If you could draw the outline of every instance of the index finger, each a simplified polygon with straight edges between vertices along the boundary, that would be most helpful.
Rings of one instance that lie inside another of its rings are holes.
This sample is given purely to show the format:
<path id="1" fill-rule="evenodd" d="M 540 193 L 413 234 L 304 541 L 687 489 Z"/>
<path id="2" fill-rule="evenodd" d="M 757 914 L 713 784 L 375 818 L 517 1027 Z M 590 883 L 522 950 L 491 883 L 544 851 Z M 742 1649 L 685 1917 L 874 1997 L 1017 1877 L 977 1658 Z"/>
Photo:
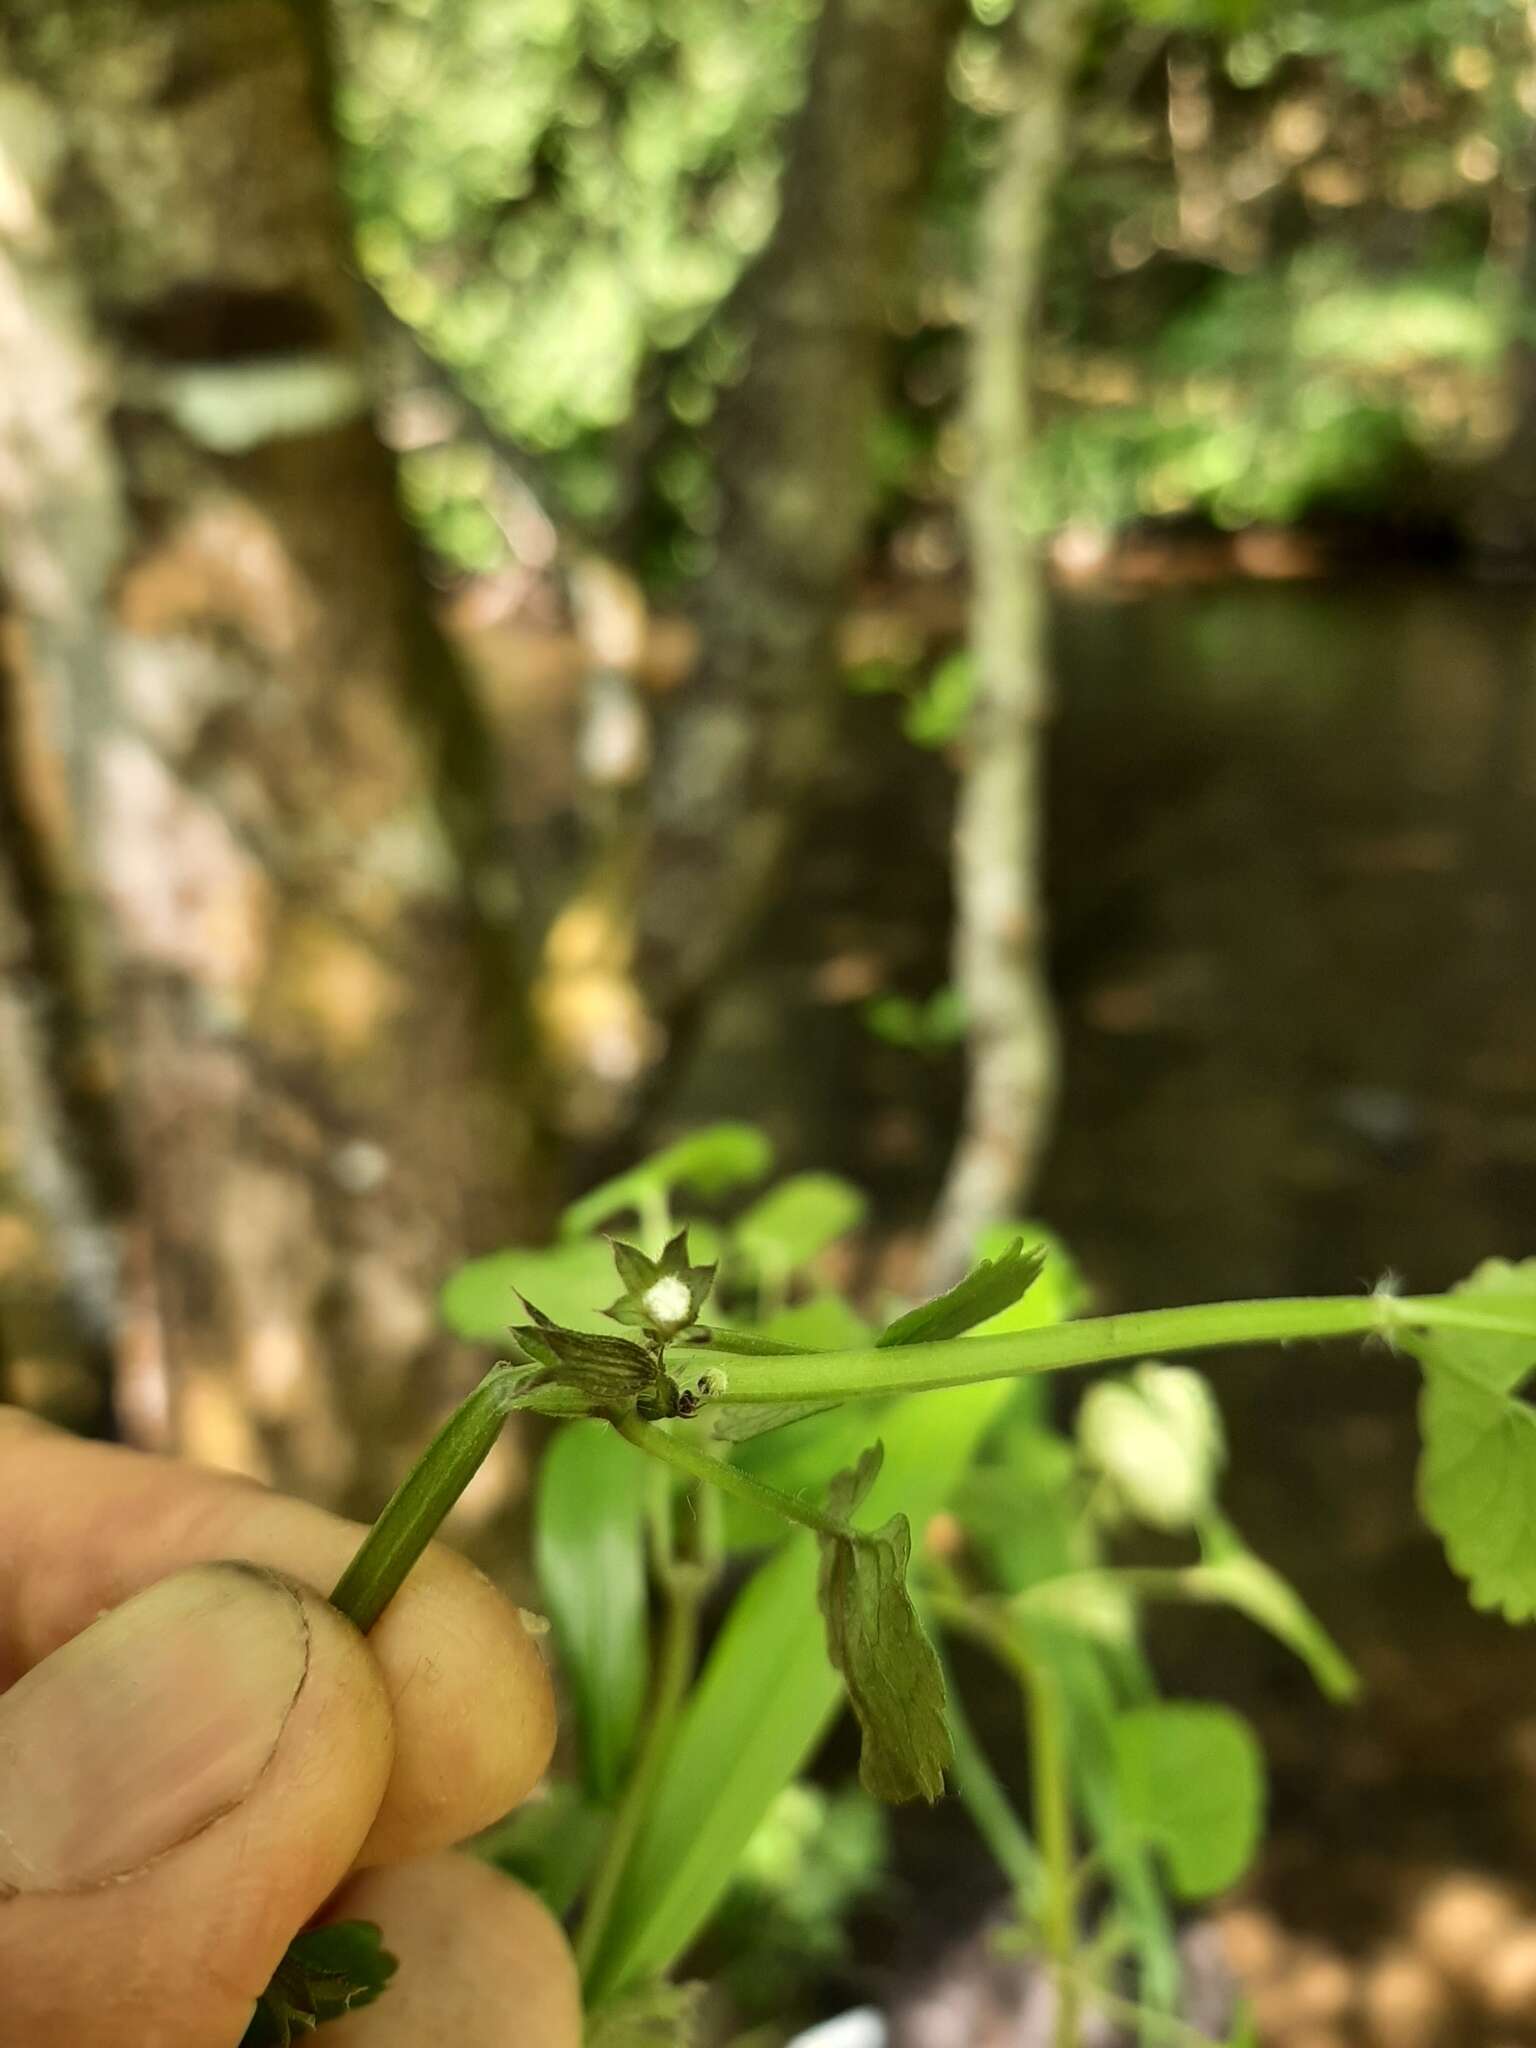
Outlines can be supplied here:
<path id="1" fill-rule="evenodd" d="M 0 1689 L 131 1594 L 188 1565 L 237 1557 L 262 1564 L 328 1592 L 365 1534 L 363 1527 L 245 1480 L 110 1446 L 83 1442 L 0 1408 Z M 436 1543 L 429 1548 L 367 1640 L 383 1672 L 396 1727 L 396 1761 L 378 1817 L 363 1849 L 363 1863 L 397 1861 L 445 1846 L 489 1825 L 525 1797 L 547 1765 L 554 1741 L 554 1705 L 545 1665 L 517 1610 L 468 1562 Z"/>

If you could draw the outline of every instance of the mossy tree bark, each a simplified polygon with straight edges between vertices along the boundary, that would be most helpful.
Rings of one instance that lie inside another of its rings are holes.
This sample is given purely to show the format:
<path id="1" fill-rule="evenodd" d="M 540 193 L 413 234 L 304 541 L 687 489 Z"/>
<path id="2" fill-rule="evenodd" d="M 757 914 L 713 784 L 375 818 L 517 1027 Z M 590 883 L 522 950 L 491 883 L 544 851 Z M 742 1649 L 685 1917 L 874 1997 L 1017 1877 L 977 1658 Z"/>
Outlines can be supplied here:
<path id="1" fill-rule="evenodd" d="M 967 1081 L 961 1133 L 937 1207 L 930 1252 L 930 1281 L 947 1287 L 966 1269 L 979 1231 L 1013 1212 L 1027 1193 L 1048 1133 L 1056 1086 L 1056 1033 L 1043 959 L 1041 732 L 1050 697 L 1045 567 L 1028 486 L 1033 437 L 1033 347 L 1053 200 L 1068 152 L 1070 107 L 1095 0 L 1017 0 L 1003 54 L 1006 95 L 997 162 L 982 205 L 968 380 L 970 471 L 964 502 L 972 571 L 970 644 L 975 673 L 954 832 L 954 975 L 967 1015 Z"/>
<path id="2" fill-rule="evenodd" d="M 781 210 L 774 234 L 725 311 L 746 352 L 744 373 L 722 398 L 714 439 L 721 510 L 716 557 L 700 591 L 701 665 L 658 734 L 646 852 L 633 877 L 641 893 L 635 971 L 654 1015 L 676 1024 L 751 926 L 776 870 L 802 794 L 831 748 L 837 695 L 836 631 L 867 534 L 870 433 L 876 416 L 893 307 L 901 297 L 919 209 L 945 123 L 947 62 L 964 9 L 956 0 L 825 0 L 813 50 L 807 98 L 790 135 Z"/>
<path id="3" fill-rule="evenodd" d="M 465 1368 L 437 1334 L 436 1280 L 467 1247 L 491 1245 L 534 1221 L 534 1156 L 509 876 L 498 832 L 490 749 L 460 678 L 427 626 L 385 456 L 371 428 L 310 10 L 270 0 L 10 0 L 0 20 L 0 961 L 1 1358 L 12 1394 L 44 1384 L 50 1346 L 89 1421 L 107 1370 L 126 1432 L 251 1469 L 320 1498 L 366 1506 Z"/>

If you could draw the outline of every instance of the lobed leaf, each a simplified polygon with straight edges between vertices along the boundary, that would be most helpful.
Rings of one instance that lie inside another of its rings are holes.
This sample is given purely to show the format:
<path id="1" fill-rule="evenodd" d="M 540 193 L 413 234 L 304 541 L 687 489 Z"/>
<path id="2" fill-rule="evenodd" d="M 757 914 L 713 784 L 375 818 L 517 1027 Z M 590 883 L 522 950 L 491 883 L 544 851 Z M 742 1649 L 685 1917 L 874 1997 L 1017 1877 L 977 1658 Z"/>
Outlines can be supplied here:
<path id="1" fill-rule="evenodd" d="M 1536 1340 L 1502 1333 L 1443 1329 L 1402 1333 L 1400 1342 L 1421 1364 L 1419 1499 L 1421 1511 L 1443 1541 L 1450 1564 L 1467 1580 L 1472 1603 L 1519 1623 L 1536 1617 L 1536 1414 L 1519 1396 L 1536 1362 Z M 1487 1261 L 1452 1292 L 1487 1310 L 1530 1318 L 1536 1311 L 1536 1262 Z"/>
<path id="2" fill-rule="evenodd" d="M 946 1720 L 942 1670 L 906 1587 L 912 1535 L 906 1515 L 897 1514 L 878 1530 L 845 1536 L 821 1536 L 818 1599 L 826 1625 L 828 1656 L 842 1678 L 861 1731 L 860 1780 L 871 1795 L 896 1804 L 913 1798 L 938 1799 L 953 1753 Z M 846 1521 L 870 1490 L 884 1458 L 878 1443 L 835 1479 L 827 1497 L 829 1513 Z"/>
<path id="3" fill-rule="evenodd" d="M 299 2035 L 312 2033 L 319 2026 L 371 2004 L 383 1991 L 398 1967 L 395 1957 L 383 1948 L 380 1928 L 372 1922 L 343 1921 L 307 1930 L 293 1939 L 277 1968 L 242 2039 L 241 2048 L 289 2048 Z"/>

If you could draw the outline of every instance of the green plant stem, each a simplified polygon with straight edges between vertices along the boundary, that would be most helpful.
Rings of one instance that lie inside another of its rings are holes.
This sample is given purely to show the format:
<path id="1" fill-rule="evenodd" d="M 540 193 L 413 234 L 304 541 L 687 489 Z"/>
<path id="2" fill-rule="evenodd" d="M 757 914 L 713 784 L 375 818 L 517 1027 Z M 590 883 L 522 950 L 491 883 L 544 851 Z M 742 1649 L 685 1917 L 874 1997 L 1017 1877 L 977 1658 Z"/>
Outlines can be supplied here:
<path id="1" fill-rule="evenodd" d="M 1107 2018 L 1135 2032 L 1142 2041 L 1161 2040 L 1173 2048 L 1221 2048 L 1210 2037 L 1176 2016 L 1164 2013 L 1120 1995 L 1082 1972 L 1074 1971 L 1073 1976 L 1082 1990 L 1087 1993 Z"/>
<path id="2" fill-rule="evenodd" d="M 330 1596 L 332 1604 L 365 1633 L 374 1625 L 491 1450 L 514 1403 L 512 1388 L 522 1375 L 510 1366 L 496 1366 L 448 1418 L 384 1508 Z"/>
<path id="3" fill-rule="evenodd" d="M 741 1469 L 716 1458 L 696 1444 L 631 1415 L 612 1424 L 624 1439 L 647 1454 L 759 1510 L 764 1511 L 827 1537 L 844 1540 L 858 1533 L 844 1522 L 796 1496 L 767 1485 Z"/>
<path id="4" fill-rule="evenodd" d="M 930 1601 L 934 1614 L 945 1626 L 976 1639 L 1010 1670 L 1022 1687 L 1027 1723 L 1034 1825 L 1038 1844 L 1039 1880 L 1036 1893 L 1043 1946 L 1051 1961 L 1057 1996 L 1054 2048 L 1078 2048 L 1080 2011 L 1076 1929 L 1077 1881 L 1075 1871 L 1065 1730 L 1060 1697 L 1054 1679 L 1030 1657 L 1003 1615 L 977 1601 L 946 1593 Z"/>
<path id="5" fill-rule="evenodd" d="M 727 1331 L 709 1349 L 725 1370 L 728 1383 L 721 1397 L 731 1403 L 779 1403 L 813 1399 L 836 1400 L 935 1390 L 1121 1359 L 1254 1344 L 1377 1334 L 1389 1339 L 1395 1331 L 1414 1328 L 1470 1329 L 1536 1338 L 1536 1318 L 1506 1317 L 1466 1307 L 1457 1296 L 1407 1299 L 1375 1294 L 1368 1297 L 1311 1297 L 1210 1304 L 1094 1318 L 996 1336 L 773 1357 L 730 1352 Z"/>
<path id="6" fill-rule="evenodd" d="M 584 1906 L 574 1950 L 585 1992 L 593 1993 L 596 1967 L 627 1863 L 662 1773 L 679 1711 L 687 1694 L 697 1657 L 699 1613 L 707 1577 L 699 1567 L 673 1566 L 666 1578 L 667 1608 L 656 1678 L 642 1741 L 610 1828 Z"/>
<path id="7" fill-rule="evenodd" d="M 954 1753 L 952 1772 L 955 1788 L 991 1855 L 1013 1885 L 1017 1909 L 1023 1919 L 1034 1919 L 1038 1912 L 1042 1887 L 1041 1858 L 979 1742 L 959 1694 L 952 1670 L 945 1658 L 947 1713 Z"/>
<path id="8" fill-rule="evenodd" d="M 1011 1660 L 1023 1683 L 1027 1711 L 1033 1804 L 1044 1877 L 1042 1892 L 1042 1927 L 1046 1948 L 1053 1962 L 1057 1994 L 1055 2029 L 1056 2048 L 1079 2048 L 1079 1998 L 1074 1968 L 1076 1948 L 1076 1892 L 1064 1722 L 1059 1692 L 1053 1676 L 1019 1652 Z"/>

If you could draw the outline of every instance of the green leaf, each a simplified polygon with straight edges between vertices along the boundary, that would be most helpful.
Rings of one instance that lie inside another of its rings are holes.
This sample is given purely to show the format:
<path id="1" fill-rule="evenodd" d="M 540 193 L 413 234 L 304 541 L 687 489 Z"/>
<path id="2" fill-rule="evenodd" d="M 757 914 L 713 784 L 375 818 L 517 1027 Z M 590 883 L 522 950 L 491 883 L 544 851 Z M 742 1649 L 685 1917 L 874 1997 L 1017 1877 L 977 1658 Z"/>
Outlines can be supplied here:
<path id="1" fill-rule="evenodd" d="M 975 691 L 975 667 L 969 651 L 961 651 L 943 659 L 904 713 L 903 728 L 908 739 L 921 746 L 932 748 L 943 747 L 958 737 L 965 725 Z"/>
<path id="2" fill-rule="evenodd" d="M 273 1976 L 242 2039 L 242 2048 L 289 2048 L 298 2036 L 370 2004 L 378 1998 L 397 1969 L 396 1958 L 383 1948 L 380 1928 L 371 1922 L 345 1921 L 311 1929 L 294 1938 Z"/>
<path id="3" fill-rule="evenodd" d="M 1121 1378 L 1100 1381 L 1090 1388 L 1079 1411 L 1078 1438 L 1085 1459 L 1111 1482 L 1120 1499 L 1138 1519 L 1153 1527 L 1169 1531 L 1187 1528 L 1210 1509 L 1225 1454 L 1224 1434 L 1217 1404 L 1203 1376 L 1189 1368 L 1147 1362 Z"/>
<path id="4" fill-rule="evenodd" d="M 706 1987 L 700 1982 L 680 1984 L 658 1981 L 637 1987 L 591 2014 L 584 2032 L 584 2048 L 691 2048 L 699 2036 L 702 2005 Z"/>
<path id="5" fill-rule="evenodd" d="M 1417 1486 L 1422 1514 L 1443 1540 L 1451 1565 L 1467 1580 L 1473 1605 L 1498 1611 L 1514 1623 L 1536 1618 L 1536 1414 L 1518 1396 L 1536 1362 L 1536 1341 L 1518 1335 L 1448 1330 L 1403 1333 L 1400 1342 L 1420 1361 L 1424 1381 L 1420 1400 L 1421 1456 Z M 1492 1312 L 1530 1317 L 1536 1307 L 1536 1262 L 1488 1261 L 1452 1292 Z"/>
<path id="6" fill-rule="evenodd" d="M 946 1722 L 943 1673 L 908 1592 L 906 1577 L 912 1542 L 907 1516 L 897 1514 L 878 1530 L 844 1537 L 819 1537 L 821 1560 L 817 1596 L 826 1625 L 829 1658 L 843 1680 L 861 1731 L 860 1780 L 871 1795 L 894 1804 L 914 1798 L 938 1799 L 953 1753 Z M 876 1445 L 833 1481 L 827 1503 L 829 1513 L 846 1521 L 870 1489 L 883 1461 L 883 1447 Z"/>
<path id="7" fill-rule="evenodd" d="M 830 1350 L 857 1349 L 871 1344 L 872 1328 L 841 1296 L 827 1291 L 782 1309 L 757 1324 L 753 1333 L 759 1338 L 787 1344 L 798 1350 Z"/>
<path id="8" fill-rule="evenodd" d="M 759 1276 L 772 1280 L 785 1280 L 861 1221 L 867 1206 L 863 1193 L 847 1180 L 825 1173 L 804 1173 L 781 1181 L 738 1219 L 734 1234 L 735 1251 Z"/>
<path id="9" fill-rule="evenodd" d="M 544 1453 L 539 1470 L 535 1518 L 535 1554 L 539 1586 L 550 1615 L 575 1706 L 585 1783 L 594 1797 L 605 1802 L 616 1797 L 644 1708 L 648 1674 L 647 1579 L 645 1565 L 645 1467 L 604 1422 L 581 1422 L 560 1429 Z"/>
<path id="10" fill-rule="evenodd" d="M 968 1334 L 980 1336 L 1055 1325 L 1082 1313 L 1089 1303 L 1088 1291 L 1074 1260 L 1059 1237 L 1032 1221 L 1014 1221 L 995 1224 L 981 1234 L 973 1251 L 979 1261 L 1005 1259 L 1014 1243 L 1020 1239 L 1044 1253 L 1044 1265 L 1038 1279 L 1019 1300 L 977 1326 Z"/>
<path id="11" fill-rule="evenodd" d="M 1022 1239 L 1016 1239 L 998 1259 L 984 1261 L 947 1293 L 918 1306 L 889 1325 L 876 1340 L 879 1348 L 958 1337 L 1017 1303 L 1039 1275 L 1045 1263 L 1045 1252 L 1038 1246 L 1025 1251 Z"/>
<path id="12" fill-rule="evenodd" d="M 1166 1860 L 1176 1891 L 1187 1900 L 1209 1897 L 1233 1884 L 1247 1870 L 1259 1842 L 1266 1799 L 1262 1752 L 1249 1723 L 1228 1708 L 1200 1703 L 1164 1702 L 1131 1709 L 1117 1718 L 1113 1737 L 1124 1820 L 1156 1846 Z"/>
<path id="13" fill-rule="evenodd" d="M 1359 1691 L 1359 1677 L 1333 1639 L 1306 1606 L 1297 1592 L 1243 1542 L 1234 1529 L 1222 1519 L 1213 1517 L 1201 1527 L 1202 1562 L 1185 1573 L 1197 1598 L 1214 1600 L 1234 1608 L 1265 1629 L 1306 1664 L 1320 1692 L 1339 1704 L 1352 1700 Z"/>
<path id="14" fill-rule="evenodd" d="M 538 1300 L 564 1326 L 598 1333 L 604 1329 L 601 1305 L 612 1284 L 612 1261 L 606 1246 L 595 1241 L 561 1245 L 550 1249 L 514 1248 L 466 1263 L 448 1278 L 440 1297 L 440 1309 L 449 1327 L 459 1336 L 478 1343 L 500 1342 L 517 1313 L 520 1294 Z"/>
<path id="15" fill-rule="evenodd" d="M 824 1632 L 815 1604 L 817 1552 L 809 1536 L 789 1538 L 735 1600 L 686 1707 L 625 1872 L 592 1982 L 600 1994 L 664 1971 L 698 1934 L 728 1885 L 745 1845 L 774 1798 L 806 1762 L 836 1710 L 840 1686 L 827 1661 Z M 868 1503 L 875 1514 L 906 1508 L 919 1527 L 945 1503 L 1009 1395 L 1007 1382 L 992 1382 L 892 1403 L 880 1417 L 886 1460 Z"/>
<path id="16" fill-rule="evenodd" d="M 744 1122 L 720 1122 L 694 1132 L 576 1200 L 562 1215 L 560 1226 L 562 1237 L 580 1237 L 618 1214 L 643 1212 L 658 1198 L 684 1189 L 707 1200 L 761 1180 L 773 1165 L 773 1147 L 764 1132 Z"/>

